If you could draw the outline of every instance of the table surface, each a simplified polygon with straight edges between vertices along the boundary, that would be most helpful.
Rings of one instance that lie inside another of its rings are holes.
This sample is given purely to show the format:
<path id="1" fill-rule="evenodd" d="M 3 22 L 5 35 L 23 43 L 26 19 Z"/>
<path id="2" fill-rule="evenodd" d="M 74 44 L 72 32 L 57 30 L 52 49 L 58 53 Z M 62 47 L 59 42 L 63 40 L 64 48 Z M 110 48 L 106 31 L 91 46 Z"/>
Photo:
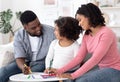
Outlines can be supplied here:
<path id="1" fill-rule="evenodd" d="M 68 78 L 59 78 L 54 76 L 54 77 L 43 78 L 42 75 L 45 75 L 46 77 L 47 74 L 39 72 L 33 72 L 32 74 L 26 75 L 25 75 L 22 73 L 14 75 L 13 75 L 9 78 L 11 82 L 12 81 L 25 82 L 38 82 L 51 81 L 51 82 L 54 81 L 62 80 L 66 80 Z"/>

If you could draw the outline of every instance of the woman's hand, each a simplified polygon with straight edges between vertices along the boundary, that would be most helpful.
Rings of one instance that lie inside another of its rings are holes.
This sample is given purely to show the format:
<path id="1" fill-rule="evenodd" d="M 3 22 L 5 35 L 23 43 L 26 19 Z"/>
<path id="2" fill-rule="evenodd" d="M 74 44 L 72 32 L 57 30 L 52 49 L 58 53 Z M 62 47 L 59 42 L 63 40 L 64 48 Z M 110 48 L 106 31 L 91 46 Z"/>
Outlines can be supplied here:
<path id="1" fill-rule="evenodd" d="M 58 77 L 61 78 L 66 78 L 73 79 L 70 73 L 62 73 L 64 74 L 59 74 Z"/>

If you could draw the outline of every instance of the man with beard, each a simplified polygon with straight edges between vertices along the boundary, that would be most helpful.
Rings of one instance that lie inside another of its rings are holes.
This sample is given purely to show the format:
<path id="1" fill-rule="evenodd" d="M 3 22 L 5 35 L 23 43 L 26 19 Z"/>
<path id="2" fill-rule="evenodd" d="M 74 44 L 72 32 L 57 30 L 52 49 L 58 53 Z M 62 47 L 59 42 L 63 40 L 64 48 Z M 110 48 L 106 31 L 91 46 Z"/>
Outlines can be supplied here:
<path id="1" fill-rule="evenodd" d="M 15 61 L 4 67 L 0 69 L 0 82 L 6 82 L 8 81 L 10 76 L 16 74 L 21 73 L 28 74 L 32 71 L 33 72 L 43 72 L 45 69 L 45 58 L 47 54 L 50 43 L 55 39 L 54 32 L 53 28 L 52 27 L 47 25 L 41 24 L 38 18 L 35 13 L 29 10 L 28 10 L 24 12 L 23 12 L 20 18 L 20 20 L 24 28 L 22 28 L 15 34 L 14 41 L 14 51 Z"/>

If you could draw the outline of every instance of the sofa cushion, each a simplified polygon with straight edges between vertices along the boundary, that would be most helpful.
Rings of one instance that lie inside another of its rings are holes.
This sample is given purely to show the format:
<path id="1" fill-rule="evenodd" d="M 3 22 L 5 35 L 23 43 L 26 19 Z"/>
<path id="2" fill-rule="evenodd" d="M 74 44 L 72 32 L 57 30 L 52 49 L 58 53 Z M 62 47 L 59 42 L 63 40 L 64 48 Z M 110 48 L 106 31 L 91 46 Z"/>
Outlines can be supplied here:
<path id="1" fill-rule="evenodd" d="M 13 51 L 14 53 L 13 48 L 13 42 L 10 43 L 1 45 L 0 46 L 0 68 L 8 64 L 14 60 L 14 56 Z"/>
<path id="2" fill-rule="evenodd" d="M 14 56 L 13 52 L 9 51 L 4 51 L 4 52 L 0 54 L 1 55 L 0 60 L 0 67 L 1 67 L 5 66 L 13 61 L 14 61 Z"/>

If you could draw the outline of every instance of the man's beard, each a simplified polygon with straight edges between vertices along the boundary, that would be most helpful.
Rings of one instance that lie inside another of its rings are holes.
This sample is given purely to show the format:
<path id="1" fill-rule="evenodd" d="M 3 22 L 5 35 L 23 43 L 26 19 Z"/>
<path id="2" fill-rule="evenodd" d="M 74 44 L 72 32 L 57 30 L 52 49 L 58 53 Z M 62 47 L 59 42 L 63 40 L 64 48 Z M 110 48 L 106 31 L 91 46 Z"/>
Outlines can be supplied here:
<path id="1" fill-rule="evenodd" d="M 28 34 L 33 37 L 39 37 L 43 34 L 42 31 L 41 31 L 40 35 L 31 34 L 31 33 L 27 31 Z"/>

